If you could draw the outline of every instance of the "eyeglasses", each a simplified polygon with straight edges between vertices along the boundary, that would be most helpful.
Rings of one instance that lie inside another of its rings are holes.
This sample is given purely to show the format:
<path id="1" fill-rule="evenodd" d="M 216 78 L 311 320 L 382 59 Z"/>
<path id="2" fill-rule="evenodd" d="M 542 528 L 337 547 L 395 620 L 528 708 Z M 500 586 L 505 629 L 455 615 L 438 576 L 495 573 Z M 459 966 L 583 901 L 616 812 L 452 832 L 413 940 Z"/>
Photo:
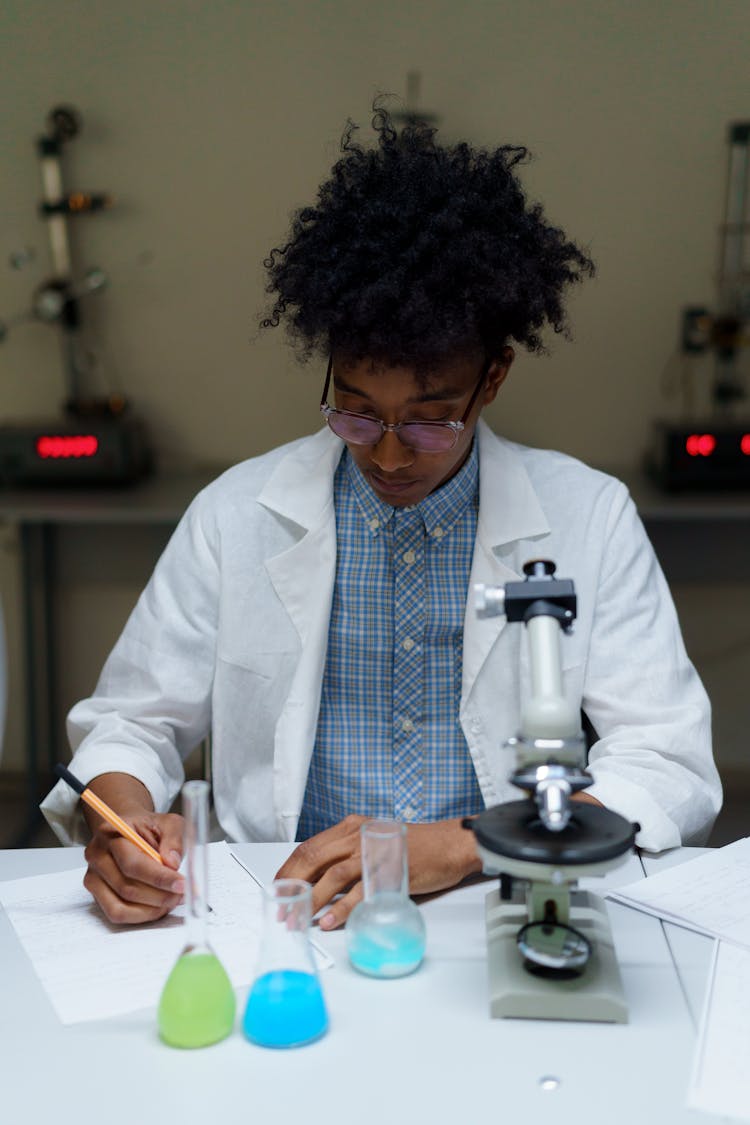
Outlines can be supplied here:
<path id="1" fill-rule="evenodd" d="M 465 428 L 466 421 L 484 383 L 492 361 L 485 361 L 470 399 L 460 420 L 456 421 L 407 421 L 390 424 L 372 416 L 333 408 L 326 401 L 332 373 L 332 357 L 330 355 L 320 408 L 330 429 L 346 442 L 357 445 L 376 445 L 387 431 L 394 432 L 405 446 L 420 452 L 442 453 L 450 450 L 456 445 L 459 435 Z"/>

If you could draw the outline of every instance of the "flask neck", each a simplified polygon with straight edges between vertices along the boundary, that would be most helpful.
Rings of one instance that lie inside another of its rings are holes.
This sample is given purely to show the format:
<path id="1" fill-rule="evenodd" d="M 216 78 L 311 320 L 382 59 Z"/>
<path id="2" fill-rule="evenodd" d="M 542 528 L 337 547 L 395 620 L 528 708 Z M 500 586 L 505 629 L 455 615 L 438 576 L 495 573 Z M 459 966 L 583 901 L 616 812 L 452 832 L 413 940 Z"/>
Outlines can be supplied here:
<path id="1" fill-rule="evenodd" d="M 312 909 L 312 889 L 309 883 L 296 879 L 278 879 L 264 889 L 264 917 L 259 959 L 256 976 L 269 972 L 285 971 L 310 973 L 316 971 L 309 936 Z"/>
<path id="2" fill-rule="evenodd" d="M 203 781 L 188 782 L 183 788 L 183 814 L 185 822 L 185 941 L 184 952 L 208 951 L 208 912 L 207 828 L 208 824 L 208 783 Z"/>
<path id="3" fill-rule="evenodd" d="M 408 896 L 408 872 L 405 824 L 393 821 L 374 821 L 364 824 L 361 831 L 364 897 L 367 901 L 384 896 Z"/>

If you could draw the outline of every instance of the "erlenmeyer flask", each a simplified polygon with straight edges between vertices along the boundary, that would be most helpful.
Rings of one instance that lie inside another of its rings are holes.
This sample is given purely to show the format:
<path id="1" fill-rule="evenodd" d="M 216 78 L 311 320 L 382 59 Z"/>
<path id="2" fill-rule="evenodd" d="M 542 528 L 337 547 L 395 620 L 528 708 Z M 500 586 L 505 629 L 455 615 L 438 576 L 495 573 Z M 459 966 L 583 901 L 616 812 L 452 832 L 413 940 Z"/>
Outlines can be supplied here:
<path id="1" fill-rule="evenodd" d="M 262 938 L 256 975 L 248 996 L 243 1023 L 245 1033 L 251 1041 L 266 1047 L 292 1047 L 302 1045 L 320 1037 L 328 1028 L 328 1018 L 309 936 L 311 916 L 311 885 L 300 879 L 279 879 L 264 888 L 264 914 Z"/>
<path id="2" fill-rule="evenodd" d="M 420 911 L 408 896 L 408 868 L 405 824 L 391 820 L 366 821 L 360 828 L 364 893 L 364 900 L 354 907 L 346 923 L 346 931 L 350 963 L 359 971 L 375 977 L 390 978 L 402 976 L 412 972 L 420 965 L 425 953 L 425 927 Z"/>
<path id="3" fill-rule="evenodd" d="M 182 791 L 182 809 L 185 820 L 185 921 L 186 939 L 183 949 L 166 982 L 161 995 L 158 1012 L 158 1024 L 161 1037 L 168 1045 L 184 1048 L 203 1047 L 225 1038 L 233 1030 L 236 1007 L 235 994 L 227 973 L 211 947 L 208 939 L 207 854 L 206 847 L 207 835 L 209 782 L 192 780 L 184 785 Z"/>

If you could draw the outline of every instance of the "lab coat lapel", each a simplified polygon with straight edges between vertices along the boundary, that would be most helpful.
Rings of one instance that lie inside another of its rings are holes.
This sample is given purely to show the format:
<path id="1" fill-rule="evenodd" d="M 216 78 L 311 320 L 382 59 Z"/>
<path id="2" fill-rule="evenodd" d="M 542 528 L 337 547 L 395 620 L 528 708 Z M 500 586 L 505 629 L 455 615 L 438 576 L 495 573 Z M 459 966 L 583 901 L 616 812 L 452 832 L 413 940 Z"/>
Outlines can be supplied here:
<path id="1" fill-rule="evenodd" d="M 261 493 L 259 501 L 279 518 L 292 523 L 296 541 L 284 551 L 266 561 L 266 569 L 275 591 L 299 634 L 301 653 L 289 694 L 276 726 L 274 745 L 274 796 L 278 830 L 282 839 L 293 840 L 315 739 L 336 565 L 336 531 L 332 481 L 343 445 L 327 431 L 323 432 L 302 449 L 302 456 L 290 455 L 281 462 Z"/>
<path id="2" fill-rule="evenodd" d="M 261 504 L 283 521 L 293 525 L 292 534 L 297 536 L 296 541 L 282 553 L 266 560 L 266 570 L 281 602 L 294 624 L 304 648 L 319 629 L 322 622 L 328 620 L 335 570 L 335 519 L 332 490 L 333 476 L 344 445 L 327 430 L 323 430 L 312 440 L 283 459 L 267 482 L 258 499 Z"/>
<path id="3" fill-rule="evenodd" d="M 489 654 L 506 626 L 506 618 L 502 616 L 479 620 L 476 615 L 474 588 L 476 584 L 499 585 L 523 578 L 521 568 L 527 557 L 518 558 L 518 540 L 542 540 L 550 532 L 549 524 L 524 466 L 520 450 L 511 443 L 499 438 L 480 420 L 477 430 L 479 444 L 480 498 L 478 527 L 465 612 L 462 699 L 466 702 Z M 528 556 L 534 554 L 530 546 Z"/>

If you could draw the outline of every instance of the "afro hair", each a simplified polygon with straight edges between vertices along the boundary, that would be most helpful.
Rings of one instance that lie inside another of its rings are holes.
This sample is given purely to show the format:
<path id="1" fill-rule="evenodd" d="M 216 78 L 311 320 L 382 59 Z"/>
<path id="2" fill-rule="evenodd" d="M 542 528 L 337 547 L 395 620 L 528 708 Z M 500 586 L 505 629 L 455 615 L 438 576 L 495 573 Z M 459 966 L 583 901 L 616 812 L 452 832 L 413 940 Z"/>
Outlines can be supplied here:
<path id="1" fill-rule="evenodd" d="M 515 169 L 529 155 L 524 147 L 505 145 L 490 151 L 464 143 L 438 145 L 434 128 L 414 120 L 398 130 L 382 101 L 375 101 L 372 125 L 378 143 L 366 148 L 357 142 L 358 127 L 349 121 L 341 141 L 341 156 L 319 189 L 316 204 L 294 214 L 288 243 L 271 251 L 265 263 L 273 306 L 261 326 L 273 327 L 282 322 L 305 355 L 335 349 L 352 361 L 368 359 L 421 372 L 453 355 L 475 350 L 496 357 L 511 340 L 533 352 L 545 351 L 541 333 L 547 323 L 557 333 L 568 334 L 563 300 L 566 287 L 594 273 L 592 260 L 546 219 L 540 204 L 528 204 Z"/>

